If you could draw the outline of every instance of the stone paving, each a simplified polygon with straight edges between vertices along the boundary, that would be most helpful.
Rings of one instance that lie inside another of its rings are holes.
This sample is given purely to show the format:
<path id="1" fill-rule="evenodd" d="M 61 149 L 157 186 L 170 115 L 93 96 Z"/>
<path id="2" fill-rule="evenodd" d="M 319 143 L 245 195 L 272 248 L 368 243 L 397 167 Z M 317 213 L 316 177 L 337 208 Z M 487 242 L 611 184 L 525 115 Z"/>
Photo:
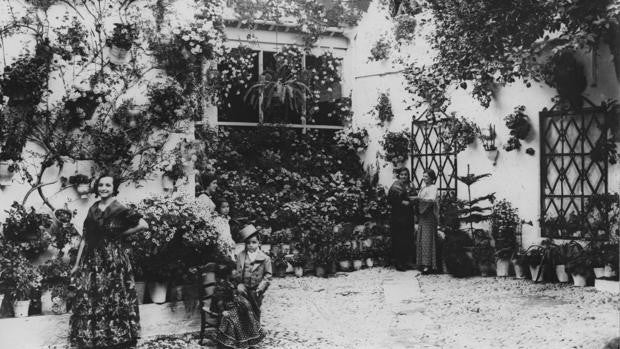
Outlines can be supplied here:
<path id="1" fill-rule="evenodd" d="M 263 324 L 268 336 L 259 348 L 264 349 L 287 348 L 343 348 L 460 348 L 575 348 L 600 349 L 612 338 L 620 335 L 619 296 L 596 291 L 592 288 L 578 288 L 556 284 L 535 284 L 527 280 L 484 278 L 455 279 L 447 275 L 422 276 L 413 271 L 403 272 L 380 268 L 344 273 L 327 279 L 312 277 L 275 279 L 264 301 Z M 188 338 L 143 344 L 139 348 L 199 348 L 195 340 Z"/>

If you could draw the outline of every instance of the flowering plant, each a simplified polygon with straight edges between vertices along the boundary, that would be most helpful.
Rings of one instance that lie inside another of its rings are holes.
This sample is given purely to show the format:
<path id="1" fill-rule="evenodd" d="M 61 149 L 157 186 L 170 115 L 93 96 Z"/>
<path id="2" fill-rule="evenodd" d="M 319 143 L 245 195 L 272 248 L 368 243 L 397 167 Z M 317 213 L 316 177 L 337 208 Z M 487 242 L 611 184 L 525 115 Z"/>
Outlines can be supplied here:
<path id="1" fill-rule="evenodd" d="M 520 140 L 524 140 L 527 136 L 531 128 L 531 126 L 529 122 L 529 118 L 524 112 L 526 108 L 522 105 L 515 107 L 513 113 L 507 115 L 504 119 L 506 121 L 506 125 L 510 131 L 510 138 L 507 145 L 503 147 L 506 151 L 510 151 L 516 149 L 520 149 L 521 145 Z"/>
<path id="2" fill-rule="evenodd" d="M 47 261 L 38 267 L 42 278 L 42 287 L 53 291 L 52 297 L 57 296 L 60 291 L 63 296 L 66 296 L 66 289 L 70 282 L 70 274 L 71 266 L 60 258 L 55 258 Z"/>
<path id="3" fill-rule="evenodd" d="M 390 101 L 388 93 L 381 93 L 378 99 L 378 103 L 374 109 L 380 121 L 380 125 L 382 125 L 386 122 L 391 122 L 394 116 L 392 109 L 391 101 Z"/>
<path id="4" fill-rule="evenodd" d="M 148 97 L 150 102 L 147 111 L 150 115 L 150 121 L 156 126 L 163 127 L 167 125 L 172 127 L 177 122 L 186 118 L 185 107 L 185 101 L 182 90 L 179 85 L 170 81 L 151 85 L 148 92 Z"/>
<path id="5" fill-rule="evenodd" d="M 29 211 L 23 206 L 16 202 L 11 205 L 11 209 L 7 211 L 8 215 L 3 225 L 3 230 L 4 238 L 19 247 L 25 255 L 32 257 L 36 256 L 43 252 L 50 245 L 51 237 L 47 230 L 50 226 L 51 222 L 51 218 L 46 214 L 38 213 L 31 207 Z"/>
<path id="6" fill-rule="evenodd" d="M 458 153 L 466 149 L 468 145 L 474 142 L 480 136 L 480 129 L 474 122 L 464 118 L 465 117 L 457 118 L 455 113 L 452 113 L 452 117 L 444 120 L 444 126 L 441 130 L 440 137 L 446 152 L 453 152 Z"/>
<path id="7" fill-rule="evenodd" d="M 61 112 L 65 120 L 67 129 L 72 129 L 80 126 L 84 120 L 89 120 L 93 115 L 97 107 L 102 103 L 106 102 L 105 93 L 99 91 L 95 92 L 92 90 L 85 90 L 76 87 L 76 88 L 64 98 L 64 107 Z"/>
<path id="8" fill-rule="evenodd" d="M 36 267 L 35 267 L 24 256 L 17 254 L 6 263 L 5 268 L 2 273 L 2 279 L 6 287 L 12 295 L 13 299 L 18 301 L 30 299 L 32 292 L 39 288 L 41 285 L 41 275 Z"/>
<path id="9" fill-rule="evenodd" d="M 383 154 L 383 158 L 395 164 L 402 163 L 408 158 L 410 149 L 410 136 L 408 131 L 401 131 L 397 132 L 388 131 L 384 135 L 380 143 L 383 147 L 384 152 Z"/>
<path id="10" fill-rule="evenodd" d="M 69 61 L 72 57 L 77 56 L 85 57 L 88 51 L 88 47 L 86 43 L 86 39 L 88 36 L 86 29 L 76 16 L 74 16 L 71 21 L 71 25 L 65 25 L 52 29 L 56 35 L 56 39 L 54 42 L 55 46 L 55 50 L 65 61 Z M 68 15 L 66 13 L 63 19 L 66 23 L 69 21 Z"/>
<path id="11" fill-rule="evenodd" d="M 338 145 L 343 148 L 357 152 L 361 152 L 365 150 L 368 146 L 368 131 L 364 128 L 357 128 L 349 127 L 344 129 L 337 132 L 334 137 Z"/>
<path id="12" fill-rule="evenodd" d="M 226 49 L 226 54 L 220 63 L 221 71 L 221 85 L 222 87 L 220 92 L 224 98 L 219 98 L 220 103 L 224 102 L 225 98 L 232 94 L 239 95 L 250 86 L 252 81 L 255 81 L 257 77 L 254 74 L 258 53 L 254 51 L 247 46 L 240 45 L 239 47 L 232 49 Z"/>
<path id="13" fill-rule="evenodd" d="M 18 57 L 16 61 L 10 65 L 5 67 L 2 75 L 0 78 L 0 89 L 6 96 L 10 97 L 9 104 L 25 103 L 35 105 L 39 103 L 42 96 L 44 88 L 47 84 L 50 70 L 50 63 L 52 55 L 47 41 L 37 43 L 35 54 L 31 56 L 28 51 Z"/>
<path id="14" fill-rule="evenodd" d="M 388 59 L 390 54 L 391 46 L 390 42 L 388 41 L 387 37 L 383 36 L 375 43 L 375 45 L 371 48 L 369 60 L 380 61 Z"/>
<path id="15" fill-rule="evenodd" d="M 114 45 L 121 49 L 128 50 L 131 48 L 138 35 L 137 29 L 135 25 L 129 24 L 119 23 L 115 23 L 112 35 L 110 41 L 110 45 Z"/>
<path id="16" fill-rule="evenodd" d="M 417 22 L 414 16 L 410 15 L 400 15 L 395 18 L 394 35 L 396 40 L 400 43 L 410 41 L 412 40 L 415 34 L 415 30 Z"/>

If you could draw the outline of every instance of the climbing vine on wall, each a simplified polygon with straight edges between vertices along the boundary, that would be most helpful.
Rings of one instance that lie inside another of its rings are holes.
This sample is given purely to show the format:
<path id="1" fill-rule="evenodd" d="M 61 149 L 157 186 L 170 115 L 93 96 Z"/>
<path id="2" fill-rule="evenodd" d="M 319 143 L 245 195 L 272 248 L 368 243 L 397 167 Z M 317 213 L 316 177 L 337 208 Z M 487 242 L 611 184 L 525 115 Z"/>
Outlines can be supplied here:
<path id="1" fill-rule="evenodd" d="M 432 14 L 435 27 L 429 39 L 437 53 L 433 63 L 422 70 L 409 69 L 409 83 L 421 82 L 430 83 L 433 87 L 413 87 L 423 99 L 432 94 L 439 94 L 451 85 L 467 89 L 486 108 L 492 99 L 495 86 L 522 80 L 529 86 L 531 80 L 540 80 L 539 72 L 546 62 L 537 60 L 537 55 L 550 49 L 554 53 L 569 49 L 593 48 L 601 41 L 620 13 L 620 6 L 611 0 L 553 0 L 495 1 L 491 0 L 457 1 L 429 0 L 426 5 Z M 435 102 L 434 107 L 442 108 L 443 104 Z"/>

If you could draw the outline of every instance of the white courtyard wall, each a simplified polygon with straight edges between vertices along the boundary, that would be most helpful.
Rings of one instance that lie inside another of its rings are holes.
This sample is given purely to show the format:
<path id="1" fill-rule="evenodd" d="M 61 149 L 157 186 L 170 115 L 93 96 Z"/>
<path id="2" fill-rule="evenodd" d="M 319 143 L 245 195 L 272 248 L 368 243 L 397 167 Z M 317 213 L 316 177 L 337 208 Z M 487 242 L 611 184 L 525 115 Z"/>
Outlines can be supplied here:
<path id="1" fill-rule="evenodd" d="M 499 88 L 489 108 L 485 109 L 465 90 L 461 89 L 448 91 L 451 102 L 447 112 L 454 111 L 474 121 L 481 127 L 488 126 L 490 122 L 495 125 L 497 134 L 496 144 L 501 151 L 495 167 L 487 158 L 481 143 L 477 142 L 458 155 L 458 175 L 465 175 L 469 164 L 473 173 L 492 173 L 491 177 L 483 179 L 471 187 L 473 196 L 496 192 L 498 198 L 506 198 L 517 208 L 522 219 L 534 222 L 533 226 L 523 226 L 523 246 L 528 246 L 541 240 L 540 229 L 537 222 L 540 210 L 540 138 L 538 113 L 542 110 L 553 106 L 552 99 L 557 93 L 554 89 L 544 84 L 533 84 L 529 89 L 521 81 Z M 385 62 L 369 62 L 370 50 L 381 35 L 392 30 L 393 25 L 387 12 L 374 1 L 353 36 L 347 58 L 352 76 L 348 77 L 352 91 L 354 118 L 353 124 L 368 129 L 370 136 L 370 146 L 361 158 L 369 167 L 377 162 L 377 152 L 382 149 L 378 142 L 386 131 L 410 130 L 412 117 L 420 115 L 425 109 L 413 107 L 413 97 L 405 91 L 405 81 L 400 71 L 402 66 L 389 60 Z M 611 98 L 620 99 L 620 85 L 614 72 L 608 46 L 601 46 L 598 55 L 598 82 L 594 87 L 592 75 L 592 54 L 584 52 L 578 59 L 584 64 L 589 86 L 583 95 L 596 104 Z M 521 151 L 504 152 L 502 146 L 507 140 L 509 135 L 503 119 L 516 105 L 524 105 L 533 127 L 528 139 L 524 142 Z M 425 36 L 433 29 L 431 24 L 416 27 L 416 38 L 408 45 L 403 45 L 400 50 L 392 49 L 392 61 L 401 56 L 405 61 L 415 60 L 420 65 L 432 63 L 433 53 Z M 377 103 L 378 93 L 389 91 L 395 118 L 383 127 L 377 125 L 378 120 L 369 113 Z M 608 174 L 610 192 L 620 192 L 620 165 L 611 165 Z M 380 160 L 380 183 L 388 187 L 394 180 L 392 165 Z M 459 182 L 458 191 L 459 198 L 466 198 L 467 187 Z M 527 155 L 524 150 L 530 147 L 536 151 L 534 156 Z M 422 12 L 418 17 L 428 15 Z M 412 165 L 408 159 L 407 168 Z"/>

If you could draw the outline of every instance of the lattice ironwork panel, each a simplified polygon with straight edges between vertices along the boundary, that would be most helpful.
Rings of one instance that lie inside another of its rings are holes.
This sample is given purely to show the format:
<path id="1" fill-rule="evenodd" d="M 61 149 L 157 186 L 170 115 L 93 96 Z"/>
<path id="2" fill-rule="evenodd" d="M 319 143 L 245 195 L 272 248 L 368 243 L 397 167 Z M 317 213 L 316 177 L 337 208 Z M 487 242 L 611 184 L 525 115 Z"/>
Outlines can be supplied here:
<path id="1" fill-rule="evenodd" d="M 593 161 L 590 155 L 598 139 L 607 134 L 607 127 L 605 123 L 605 109 L 598 107 L 589 107 L 578 111 L 559 110 L 543 111 L 539 114 L 541 130 L 541 217 L 550 218 L 563 217 L 566 221 L 570 220 L 571 215 L 581 215 L 585 210 L 589 198 L 595 194 L 606 194 L 608 190 L 607 172 L 608 168 L 607 161 Z M 565 238 L 606 239 L 606 232 L 601 230 L 593 231 L 585 224 L 577 230 L 559 229 L 550 224 L 542 225 L 542 237 Z"/>
<path id="2" fill-rule="evenodd" d="M 449 192 L 456 196 L 457 184 L 456 176 L 457 172 L 457 161 L 456 154 L 444 151 L 444 145 L 439 136 L 441 132 L 442 123 L 427 123 L 415 122 L 412 124 L 411 151 L 412 186 L 419 189 L 423 183 L 422 179 L 424 171 L 428 168 L 433 169 L 437 175 L 437 183 L 441 191 L 445 193 Z"/>

